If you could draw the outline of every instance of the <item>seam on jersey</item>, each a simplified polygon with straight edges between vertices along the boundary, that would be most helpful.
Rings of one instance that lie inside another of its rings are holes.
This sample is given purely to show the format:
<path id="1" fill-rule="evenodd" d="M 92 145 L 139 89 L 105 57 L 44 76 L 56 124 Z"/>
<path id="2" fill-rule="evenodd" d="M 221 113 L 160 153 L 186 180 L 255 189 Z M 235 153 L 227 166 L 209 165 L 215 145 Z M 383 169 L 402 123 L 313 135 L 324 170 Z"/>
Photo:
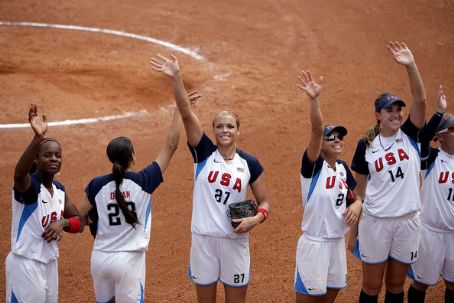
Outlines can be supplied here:
<path id="1" fill-rule="evenodd" d="M 408 137 L 411 144 L 415 149 L 417 152 L 419 156 L 420 159 L 421 157 L 421 152 L 418 146 L 418 143 L 411 138 L 412 137 L 406 136 Z"/>
<path id="2" fill-rule="evenodd" d="M 315 188 L 317 182 L 320 176 L 320 174 L 321 170 L 312 178 L 309 190 L 306 202 L 305 204 L 307 204 L 308 203 L 313 192 Z"/>
<path id="3" fill-rule="evenodd" d="M 17 236 L 16 238 L 16 242 L 17 242 L 19 238 L 23 228 L 25 224 L 29 218 L 37 208 L 38 207 L 38 203 L 36 200 L 36 202 L 32 204 L 24 205 L 24 209 L 23 209 L 19 223 Z"/>
<path id="4" fill-rule="evenodd" d="M 433 168 L 434 168 L 435 161 L 433 161 L 430 165 L 426 171 L 425 176 L 424 174 L 424 179 L 426 179 L 430 173 Z"/>

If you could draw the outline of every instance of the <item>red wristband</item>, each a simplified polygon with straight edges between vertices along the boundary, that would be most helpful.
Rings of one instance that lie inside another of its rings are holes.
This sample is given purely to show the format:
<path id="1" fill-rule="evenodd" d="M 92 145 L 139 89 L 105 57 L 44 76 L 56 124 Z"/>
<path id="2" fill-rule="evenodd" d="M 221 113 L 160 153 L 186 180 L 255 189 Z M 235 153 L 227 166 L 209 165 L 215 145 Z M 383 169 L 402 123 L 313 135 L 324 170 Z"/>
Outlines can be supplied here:
<path id="1" fill-rule="evenodd" d="M 66 231 L 70 233 L 79 233 L 80 231 L 81 223 L 79 217 L 75 216 L 67 219 L 70 224 L 69 228 Z"/>
<path id="2" fill-rule="evenodd" d="M 263 219 L 260 223 L 262 223 L 268 218 L 269 214 L 267 209 L 263 208 L 259 208 L 258 211 L 258 212 L 263 214 L 264 218 Z"/>

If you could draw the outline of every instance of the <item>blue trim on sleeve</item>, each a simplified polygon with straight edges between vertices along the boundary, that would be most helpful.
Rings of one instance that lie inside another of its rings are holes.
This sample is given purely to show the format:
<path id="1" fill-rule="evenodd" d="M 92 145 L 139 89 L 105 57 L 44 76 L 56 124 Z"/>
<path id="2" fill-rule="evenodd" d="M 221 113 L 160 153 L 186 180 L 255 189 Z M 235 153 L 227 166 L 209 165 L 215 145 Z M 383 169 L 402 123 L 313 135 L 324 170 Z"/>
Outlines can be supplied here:
<path id="1" fill-rule="evenodd" d="M 401 129 L 405 134 L 413 140 L 418 142 L 419 139 L 418 136 L 420 129 L 416 127 L 413 123 L 410 118 L 410 116 L 408 116 L 407 120 L 402 124 Z"/>
<path id="2" fill-rule="evenodd" d="M 414 147 L 418 154 L 421 159 L 421 152 L 417 142 L 410 137 L 409 138 L 410 142 L 413 147 Z"/>
<path id="3" fill-rule="evenodd" d="M 32 204 L 37 202 L 37 198 L 39 194 L 41 185 L 41 182 L 37 176 L 36 173 L 30 175 L 31 179 L 31 184 L 29 188 L 24 192 L 20 192 L 15 188 L 13 188 L 14 199 L 18 202 L 25 205 Z"/>
<path id="4" fill-rule="evenodd" d="M 53 180 L 53 184 L 55 185 L 57 189 L 59 189 L 63 191 L 65 191 L 65 188 L 63 184 L 56 180 Z"/>
<path id="5" fill-rule="evenodd" d="M 125 178 L 131 180 L 135 183 L 139 185 L 144 191 L 151 194 L 163 182 L 163 178 L 161 170 L 157 162 L 154 162 L 148 166 L 141 171 L 136 173 L 132 172 L 125 173 Z"/>
<path id="6" fill-rule="evenodd" d="M 257 158 L 241 150 L 237 149 L 237 152 L 240 157 L 246 160 L 250 172 L 251 178 L 250 176 L 249 184 L 251 184 L 255 182 L 263 172 L 265 170 L 264 169 L 260 163 Z"/>
<path id="7" fill-rule="evenodd" d="M 364 140 L 360 139 L 358 143 L 352 160 L 351 167 L 352 170 L 363 175 L 368 175 L 370 174 L 367 162 L 365 158 L 366 150 L 367 148 Z"/>
<path id="8" fill-rule="evenodd" d="M 320 176 L 320 171 L 318 171 L 314 176 L 311 181 L 310 188 L 308 193 L 308 197 L 307 198 L 306 203 L 308 203 L 312 194 L 314 190 L 318 180 Z"/>
<path id="9" fill-rule="evenodd" d="M 343 165 L 346 171 L 347 176 L 346 177 L 346 181 L 349 188 L 349 189 L 353 190 L 356 186 L 357 185 L 356 181 L 353 176 L 349 168 L 347 163 L 346 162 L 342 160 L 338 160 L 339 163 Z"/>
<path id="10" fill-rule="evenodd" d="M 424 174 L 424 179 L 426 179 L 434 167 L 435 162 L 432 162 L 427 169 L 425 175 Z"/>
<path id="11" fill-rule="evenodd" d="M 146 215 L 145 220 L 144 231 L 147 227 L 148 219 L 150 217 L 151 213 L 152 202 L 151 201 L 151 196 L 146 210 Z"/>
<path id="12" fill-rule="evenodd" d="M 300 170 L 301 175 L 305 178 L 309 178 L 313 177 L 313 175 L 317 174 L 321 169 L 322 168 L 324 159 L 323 159 L 320 154 L 319 156 L 315 162 L 313 162 L 308 158 L 307 154 L 307 150 L 306 150 L 303 155 L 301 165 L 301 172 Z"/>
<path id="13" fill-rule="evenodd" d="M 217 148 L 205 133 L 203 133 L 199 143 L 198 142 L 197 146 L 191 146 L 188 142 L 188 146 L 193 157 L 194 163 L 199 163 L 203 161 L 209 157 Z"/>
<path id="14" fill-rule="evenodd" d="M 36 201 L 35 203 L 31 204 L 24 205 L 24 209 L 23 209 L 19 223 L 17 236 L 16 241 L 17 242 L 20 236 L 22 230 L 25 224 L 29 218 L 37 208 L 38 206 L 38 202 Z"/>
<path id="15" fill-rule="evenodd" d="M 205 160 L 201 162 L 196 164 L 196 167 L 195 178 L 196 180 L 198 176 L 206 164 L 207 162 L 207 160 Z"/>

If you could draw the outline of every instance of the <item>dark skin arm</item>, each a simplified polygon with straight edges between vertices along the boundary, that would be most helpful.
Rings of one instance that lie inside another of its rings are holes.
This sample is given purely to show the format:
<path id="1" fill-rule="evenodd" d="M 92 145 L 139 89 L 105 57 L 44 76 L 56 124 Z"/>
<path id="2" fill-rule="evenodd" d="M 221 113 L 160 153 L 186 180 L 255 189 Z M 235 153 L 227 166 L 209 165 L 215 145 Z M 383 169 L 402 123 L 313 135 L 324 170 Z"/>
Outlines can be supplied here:
<path id="1" fill-rule="evenodd" d="M 29 111 L 29 121 L 32 128 L 35 134 L 31 142 L 25 150 L 21 157 L 16 165 L 14 176 L 14 186 L 17 191 L 21 192 L 25 192 L 31 185 L 31 178 L 29 173 L 33 165 L 33 162 L 39 150 L 41 142 L 48 128 L 46 115 L 39 116 L 38 113 L 36 104 L 31 104 Z"/>

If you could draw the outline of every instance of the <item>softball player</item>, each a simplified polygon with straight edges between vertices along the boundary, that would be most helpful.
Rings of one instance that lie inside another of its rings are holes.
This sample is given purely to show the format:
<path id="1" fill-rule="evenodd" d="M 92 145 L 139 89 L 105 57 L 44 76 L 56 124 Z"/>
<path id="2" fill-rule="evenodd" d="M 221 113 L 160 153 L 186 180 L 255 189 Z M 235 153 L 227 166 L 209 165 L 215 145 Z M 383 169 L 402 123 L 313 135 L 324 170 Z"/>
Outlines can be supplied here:
<path id="1" fill-rule="evenodd" d="M 377 123 L 358 144 L 352 163 L 352 168 L 356 173 L 358 197 L 364 200 L 362 216 L 359 222 L 359 231 L 356 255 L 362 260 L 363 268 L 362 290 L 360 296 L 360 302 L 377 302 L 386 267 L 386 291 L 385 302 L 403 302 L 403 290 L 408 264 L 415 262 L 417 258 L 420 236 L 420 219 L 419 215 L 420 203 L 419 189 L 420 153 L 417 135 L 425 120 L 425 92 L 412 53 L 404 43 L 392 42 L 387 46 L 397 62 L 406 67 L 409 77 L 413 100 L 410 116 L 402 126 L 404 102 L 396 96 L 388 93 L 380 95 L 375 102 L 375 108 Z"/>
<path id="2" fill-rule="evenodd" d="M 330 125 L 323 127 L 323 119 L 318 99 L 322 89 L 323 77 L 320 78 L 320 85 L 314 81 L 309 71 L 303 71 L 298 78 L 297 86 L 306 92 L 311 101 L 310 117 L 312 126 L 309 144 L 302 158 L 301 180 L 304 214 L 302 225 L 303 234 L 298 241 L 296 257 L 295 282 L 296 302 L 334 302 L 339 290 L 347 286 L 347 266 L 344 236 L 347 231 L 347 225 L 355 224 L 361 211 L 361 201 L 355 201 L 352 205 L 346 206 L 348 192 L 354 189 L 356 183 L 346 163 L 338 159 L 343 149 L 343 139 L 347 132 L 346 127 Z"/>
<path id="3" fill-rule="evenodd" d="M 53 178 L 60 171 L 62 160 L 62 152 L 60 144 L 54 139 L 44 138 L 48 128 L 46 116 L 39 117 L 36 105 L 32 104 L 29 111 L 29 122 L 35 134 L 33 139 L 17 163 L 14 176 L 14 186 L 12 194 L 12 211 L 11 250 L 6 259 L 6 302 L 58 302 L 58 265 L 57 260 L 59 255 L 58 244 L 62 230 L 74 233 L 80 232 L 80 219 L 77 210 L 70 200 L 63 185 Z"/>
<path id="4" fill-rule="evenodd" d="M 113 165 L 111 174 L 96 177 L 86 187 L 84 197 L 79 208 L 80 213 L 83 218 L 89 217 L 91 221 L 90 228 L 95 239 L 91 259 L 91 270 L 97 302 L 144 302 L 145 277 L 146 273 L 145 254 L 149 243 L 151 227 L 151 195 L 163 180 L 162 175 L 166 168 L 177 147 L 179 139 L 181 126 L 181 117 L 176 109 L 171 127 L 165 144 L 154 162 L 141 171 L 136 173 L 131 171 L 135 156 L 133 145 L 127 137 L 119 137 L 112 140 L 107 147 L 107 155 Z"/>
<path id="5" fill-rule="evenodd" d="M 421 198 L 422 202 L 421 213 L 422 229 L 420 246 L 418 252 L 418 260 L 411 265 L 408 275 L 414 280 L 408 291 L 408 303 L 420 303 L 424 302 L 426 289 L 430 286 L 436 284 L 441 274 L 446 284 L 445 303 L 454 302 L 454 180 L 454 116 L 442 113 L 448 106 L 441 86 L 439 92 L 438 110 L 423 130 L 424 135 L 429 139 L 425 141 L 428 151 L 424 155 L 426 159 L 422 161 L 423 175 L 423 183 L 421 191 Z M 440 148 L 430 148 L 430 140 L 436 135 L 440 143 Z"/>
<path id="6" fill-rule="evenodd" d="M 256 158 L 236 148 L 236 139 L 239 134 L 240 120 L 235 113 L 228 111 L 220 111 L 213 120 L 213 129 L 216 145 L 204 133 L 199 120 L 192 110 L 181 78 L 177 59 L 173 56 L 173 61 L 159 55 L 151 61 L 154 69 L 165 74 L 172 79 L 176 102 L 182 116 L 185 127 L 189 145 L 194 161 L 194 176 L 195 182 L 193 196 L 192 228 L 192 242 L 189 274 L 196 287 L 198 302 L 216 302 L 216 281 L 221 280 L 224 284 L 226 302 L 244 302 L 249 281 L 250 261 L 248 238 L 247 232 L 257 225 L 265 220 L 268 215 L 269 205 L 268 199 L 262 179 L 263 168 Z M 257 216 L 239 219 L 240 225 L 234 230 L 226 214 L 230 203 L 246 200 L 248 184 L 250 185 L 259 207 Z"/>

